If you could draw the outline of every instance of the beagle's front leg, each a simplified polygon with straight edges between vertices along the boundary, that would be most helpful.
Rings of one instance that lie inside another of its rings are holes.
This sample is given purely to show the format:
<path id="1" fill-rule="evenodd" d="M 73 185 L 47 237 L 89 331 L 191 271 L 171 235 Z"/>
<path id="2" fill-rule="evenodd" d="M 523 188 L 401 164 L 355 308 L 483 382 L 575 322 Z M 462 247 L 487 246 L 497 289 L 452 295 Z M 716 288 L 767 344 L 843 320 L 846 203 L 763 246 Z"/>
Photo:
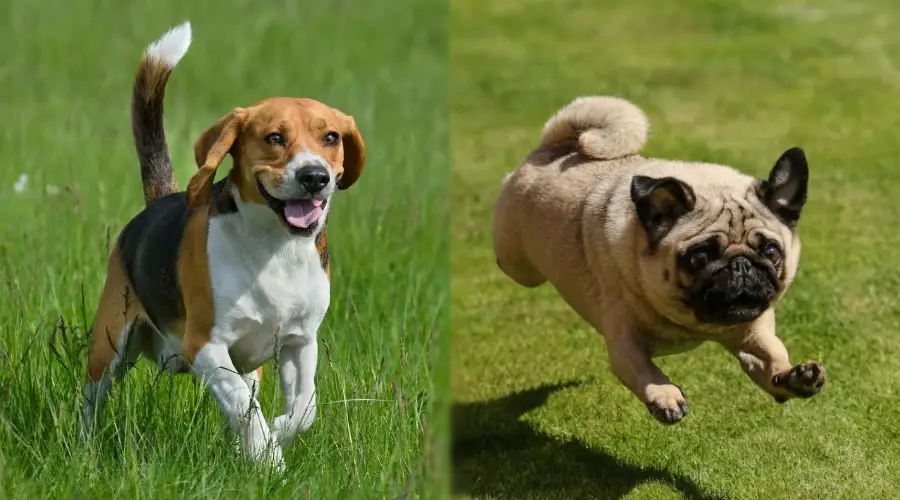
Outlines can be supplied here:
<path id="1" fill-rule="evenodd" d="M 315 330 L 310 330 L 313 335 L 293 336 L 286 336 L 280 352 L 278 361 L 280 378 L 284 400 L 284 414 L 277 417 L 273 424 L 273 432 L 281 447 L 287 447 L 292 443 L 295 436 L 308 430 L 315 419 L 316 411 L 315 377 L 318 353 Z"/>
<path id="2" fill-rule="evenodd" d="M 207 343 L 199 349 L 193 359 L 192 368 L 195 374 L 204 382 L 233 429 L 240 433 L 244 450 L 254 459 L 274 464 L 279 469 L 284 469 L 284 462 L 281 448 L 275 441 L 269 430 L 258 401 L 239 372 L 235 368 L 225 343 L 215 341 Z"/>

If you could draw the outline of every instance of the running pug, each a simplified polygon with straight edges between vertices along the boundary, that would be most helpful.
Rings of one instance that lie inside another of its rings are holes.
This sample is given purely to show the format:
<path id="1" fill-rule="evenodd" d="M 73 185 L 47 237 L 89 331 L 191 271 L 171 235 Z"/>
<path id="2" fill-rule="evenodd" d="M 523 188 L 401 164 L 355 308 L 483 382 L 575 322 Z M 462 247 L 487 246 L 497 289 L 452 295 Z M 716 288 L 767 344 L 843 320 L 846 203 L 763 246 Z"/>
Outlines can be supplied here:
<path id="1" fill-rule="evenodd" d="M 580 97 L 557 112 L 545 125 L 540 144 L 504 181 L 495 209 L 494 243 L 498 266 L 518 284 L 532 288 L 549 281 L 571 307 L 605 336 L 613 372 L 647 407 L 656 420 L 669 424 L 680 421 L 689 411 L 684 393 L 652 362 L 654 357 L 690 350 L 706 340 L 717 342 L 734 355 L 751 379 L 780 403 L 794 397 L 807 398 L 819 393 L 826 381 L 825 367 L 814 360 L 793 366 L 783 343 L 776 336 L 774 306 L 786 292 L 797 271 L 801 245 L 795 229 L 807 196 L 808 169 L 802 149 L 790 148 L 779 157 L 766 180 L 756 179 L 727 166 L 640 157 L 650 127 L 644 113 L 630 102 L 614 97 Z"/>

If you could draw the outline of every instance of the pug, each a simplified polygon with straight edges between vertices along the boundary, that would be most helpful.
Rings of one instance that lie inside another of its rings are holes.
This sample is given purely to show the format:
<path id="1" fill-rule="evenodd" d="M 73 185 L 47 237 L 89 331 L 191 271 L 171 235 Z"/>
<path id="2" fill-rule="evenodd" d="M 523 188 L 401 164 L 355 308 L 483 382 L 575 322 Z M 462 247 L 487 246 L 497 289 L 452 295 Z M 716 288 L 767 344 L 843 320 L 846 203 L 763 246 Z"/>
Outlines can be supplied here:
<path id="1" fill-rule="evenodd" d="M 776 335 L 774 308 L 788 289 L 797 272 L 801 246 L 796 229 L 807 196 L 808 168 L 804 150 L 794 147 L 780 155 L 766 179 L 757 179 L 726 165 L 650 158 L 639 155 L 648 138 L 649 122 L 643 111 L 630 102 L 614 96 L 580 97 L 558 111 L 545 125 L 539 144 L 503 182 L 494 210 L 494 246 L 498 267 L 517 284 L 533 288 L 549 281 L 562 298 L 604 337 L 612 369 L 617 378 L 645 404 L 653 417 L 666 425 L 681 421 L 690 410 L 684 392 L 654 363 L 652 358 L 687 351 L 706 341 L 716 342 L 732 354 L 752 381 L 781 403 L 793 398 L 808 398 L 820 392 L 826 380 L 825 366 L 813 360 L 793 366 L 785 346 Z"/>

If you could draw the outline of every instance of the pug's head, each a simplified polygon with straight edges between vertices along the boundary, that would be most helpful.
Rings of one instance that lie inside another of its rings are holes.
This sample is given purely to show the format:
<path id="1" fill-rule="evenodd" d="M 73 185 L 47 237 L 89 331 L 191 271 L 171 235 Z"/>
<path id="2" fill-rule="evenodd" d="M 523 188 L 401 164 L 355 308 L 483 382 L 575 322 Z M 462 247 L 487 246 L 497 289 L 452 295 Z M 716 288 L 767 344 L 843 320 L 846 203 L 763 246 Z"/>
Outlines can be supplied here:
<path id="1" fill-rule="evenodd" d="M 747 184 L 745 177 L 729 169 L 723 169 L 721 182 L 698 182 L 693 185 L 673 177 L 656 178 L 638 175 L 632 178 L 631 195 L 639 223 L 646 238 L 641 238 L 638 271 L 642 291 L 657 312 L 677 324 L 702 330 L 712 330 L 752 322 L 777 303 L 796 274 L 800 251 L 800 242 L 794 230 L 807 197 L 808 165 L 802 149 L 792 148 L 782 154 L 766 179 Z"/>

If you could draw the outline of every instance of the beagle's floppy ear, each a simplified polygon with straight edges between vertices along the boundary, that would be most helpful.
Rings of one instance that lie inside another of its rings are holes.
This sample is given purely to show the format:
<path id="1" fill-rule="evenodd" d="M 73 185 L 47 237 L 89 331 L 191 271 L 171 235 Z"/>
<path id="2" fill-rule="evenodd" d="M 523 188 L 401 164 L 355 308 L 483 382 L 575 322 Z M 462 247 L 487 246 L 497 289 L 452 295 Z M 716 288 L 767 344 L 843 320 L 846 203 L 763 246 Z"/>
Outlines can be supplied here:
<path id="1" fill-rule="evenodd" d="M 338 189 L 345 190 L 355 183 L 360 176 L 365 164 L 366 154 L 366 150 L 364 141 L 357 127 L 353 118 L 345 115 L 341 139 L 344 151 L 343 167 L 343 171 L 337 182 Z"/>
<path id="2" fill-rule="evenodd" d="M 191 178 L 186 191 L 187 200 L 190 206 L 198 207 L 209 203 L 212 193 L 212 187 L 216 171 L 223 159 L 231 150 L 234 143 L 239 135 L 247 115 L 246 109 L 236 108 L 235 110 L 222 117 L 199 137 L 194 146 L 195 158 L 199 171 Z"/>

